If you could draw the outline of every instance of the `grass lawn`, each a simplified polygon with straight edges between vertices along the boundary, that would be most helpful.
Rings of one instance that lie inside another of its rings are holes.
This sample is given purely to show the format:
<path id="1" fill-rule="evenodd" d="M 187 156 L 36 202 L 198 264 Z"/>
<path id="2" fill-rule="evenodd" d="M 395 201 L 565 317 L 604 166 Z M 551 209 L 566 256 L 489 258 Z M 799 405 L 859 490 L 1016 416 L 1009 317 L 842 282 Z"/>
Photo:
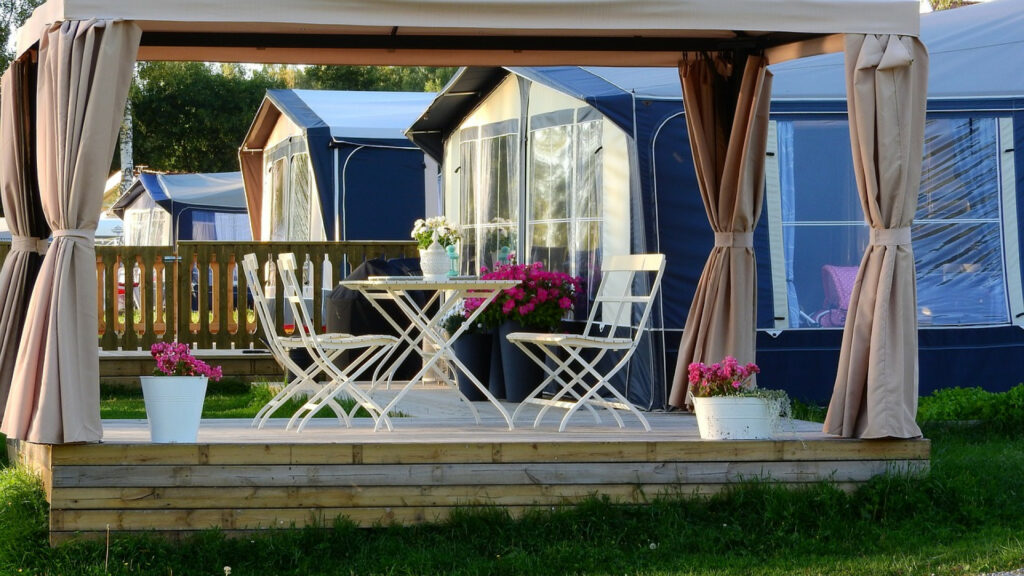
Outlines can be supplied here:
<path id="1" fill-rule="evenodd" d="M 359 529 L 341 521 L 328 529 L 277 530 L 248 538 L 228 540 L 213 531 L 176 543 L 141 537 L 115 539 L 107 549 L 103 542 L 69 543 L 53 549 L 47 547 L 44 497 L 35 477 L 9 467 L 0 472 L 0 574 L 71 574 L 222 575 L 227 565 L 233 575 L 422 574 L 697 574 L 962 575 L 1024 567 L 1024 430 L 1014 418 L 1024 418 L 1024 413 L 988 408 L 991 418 L 969 425 L 924 422 L 924 432 L 933 441 L 932 472 L 920 478 L 879 477 L 849 495 L 825 483 L 792 492 L 753 482 L 715 498 L 694 500 L 652 498 L 650 505 L 616 506 L 597 498 L 574 509 L 558 509 L 511 521 L 501 510 L 467 511 L 440 525 Z M 922 403 L 924 420 L 937 413 Z"/>
<path id="2" fill-rule="evenodd" d="M 209 382 L 202 413 L 202 418 L 253 418 L 257 413 L 277 392 L 264 383 L 251 385 L 238 379 L 225 378 L 218 382 Z M 102 385 L 101 390 L 101 419 L 146 419 L 146 411 L 141 389 L 112 385 Z M 302 405 L 301 401 L 292 398 L 273 414 L 272 418 L 290 418 Z M 320 418 L 335 418 L 334 413 L 329 409 L 323 409 L 314 416 Z M 348 399 L 343 399 L 339 402 L 347 411 L 354 407 L 354 402 Z M 364 409 L 360 408 L 355 417 L 369 417 Z"/>

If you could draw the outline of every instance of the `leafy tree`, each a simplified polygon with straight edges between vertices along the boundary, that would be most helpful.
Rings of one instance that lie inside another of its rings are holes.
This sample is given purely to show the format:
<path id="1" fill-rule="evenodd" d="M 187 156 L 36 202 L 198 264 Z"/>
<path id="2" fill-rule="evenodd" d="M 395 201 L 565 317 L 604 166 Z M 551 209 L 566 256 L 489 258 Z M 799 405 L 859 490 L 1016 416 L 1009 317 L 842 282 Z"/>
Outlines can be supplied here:
<path id="1" fill-rule="evenodd" d="M 978 3 L 977 1 L 973 0 L 929 0 L 929 2 L 933 11 L 937 11 L 953 9 Z"/>
<path id="2" fill-rule="evenodd" d="M 262 70 L 249 72 L 240 65 L 211 65 L 195 62 L 145 62 L 139 64 L 130 97 L 133 114 L 135 164 L 147 166 L 152 169 L 173 172 L 221 172 L 238 170 L 237 150 L 267 89 L 284 87 L 285 81 Z"/>
<path id="3" fill-rule="evenodd" d="M 384 91 L 435 92 L 440 90 L 452 76 L 456 68 L 381 66 L 308 66 L 298 81 L 299 88 L 330 90 L 371 90 Z"/>
<path id="4" fill-rule="evenodd" d="M 36 7 L 42 4 L 44 0 L 0 0 L 0 74 L 8 68 L 11 60 L 14 56 L 14 48 L 12 44 L 17 28 L 22 25 Z"/>

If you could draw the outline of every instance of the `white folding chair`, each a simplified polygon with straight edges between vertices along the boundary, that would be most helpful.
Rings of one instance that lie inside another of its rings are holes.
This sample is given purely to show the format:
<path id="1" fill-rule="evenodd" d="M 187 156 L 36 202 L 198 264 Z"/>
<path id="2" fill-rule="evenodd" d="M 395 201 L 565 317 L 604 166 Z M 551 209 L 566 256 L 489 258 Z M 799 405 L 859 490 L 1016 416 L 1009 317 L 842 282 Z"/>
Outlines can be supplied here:
<path id="1" fill-rule="evenodd" d="M 540 405 L 541 409 L 534 420 L 534 427 L 538 426 L 550 407 L 566 409 L 558 430 L 564 431 L 569 420 L 579 408 L 586 408 L 600 423 L 597 407 L 607 409 L 621 428 L 625 425 L 616 410 L 625 410 L 635 415 L 646 431 L 651 431 L 646 417 L 610 384 L 612 377 L 628 364 L 647 328 L 653 303 L 658 292 L 665 265 L 664 254 L 610 256 L 603 262 L 601 283 L 582 335 L 529 333 L 523 332 L 509 334 L 507 338 L 544 369 L 546 377 L 515 410 L 512 421 L 528 405 Z M 616 352 L 620 358 L 604 372 L 600 361 L 610 352 Z M 541 398 L 541 394 L 554 382 L 557 390 L 551 398 Z M 619 336 L 620 332 L 632 331 L 632 337 Z M 636 316 L 639 322 L 634 327 L 633 320 Z M 606 326 L 607 336 L 601 335 Z"/>
<path id="2" fill-rule="evenodd" d="M 290 352 L 305 349 L 306 346 L 300 336 L 284 336 L 276 331 L 273 312 L 263 290 L 259 271 L 260 267 L 256 254 L 245 254 L 242 260 L 242 268 L 267 345 L 278 363 L 293 377 L 274 397 L 263 406 L 252 421 L 251 426 L 262 429 L 273 414 L 292 398 L 301 393 L 313 394 L 323 386 L 315 378 L 324 370 L 315 362 L 304 368 L 292 359 Z M 344 423 L 348 415 L 341 405 L 332 398 L 327 404 L 337 415 L 339 422 Z M 329 341 L 341 339 L 349 336 L 344 334 L 324 334 L 317 337 Z M 331 351 L 332 360 L 344 350 Z"/>
<path id="3" fill-rule="evenodd" d="M 391 431 L 392 427 L 389 417 L 371 397 L 358 388 L 356 379 L 384 356 L 398 343 L 398 339 L 389 335 L 336 335 L 332 338 L 321 338 L 317 336 L 312 319 L 304 304 L 301 285 L 296 278 L 296 262 L 293 254 L 285 253 L 278 256 L 278 270 L 282 281 L 284 298 L 291 308 L 298 333 L 314 363 L 331 378 L 330 382 L 306 400 L 288 423 L 289 428 L 298 422 L 297 431 L 301 431 L 313 416 L 323 408 L 325 404 L 330 405 L 338 395 L 346 394 L 357 402 L 349 414 L 343 412 L 346 425 L 351 427 L 351 417 L 359 407 L 366 409 L 374 420 L 375 430 L 381 422 Z M 332 362 L 339 351 L 364 350 L 342 369 Z"/>

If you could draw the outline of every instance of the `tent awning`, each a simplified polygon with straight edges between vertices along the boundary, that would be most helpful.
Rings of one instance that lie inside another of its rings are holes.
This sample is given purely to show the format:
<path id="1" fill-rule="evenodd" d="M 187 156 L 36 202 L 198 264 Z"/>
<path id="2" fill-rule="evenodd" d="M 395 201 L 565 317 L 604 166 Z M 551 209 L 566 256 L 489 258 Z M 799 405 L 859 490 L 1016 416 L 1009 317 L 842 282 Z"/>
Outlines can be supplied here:
<path id="1" fill-rule="evenodd" d="M 230 2 L 142 0 L 48 0 L 19 31 L 17 38 L 18 55 L 31 48 L 45 24 L 56 21 L 114 18 L 134 21 L 143 31 L 139 59 L 204 60 L 322 64 L 470 64 L 539 65 L 543 64 L 674 65 L 681 51 L 732 48 L 764 49 L 809 38 L 841 33 L 918 34 L 918 0 L 602 0 L 429 0 L 315 0 Z M 623 52 L 621 41 L 627 37 L 634 49 Z M 481 49 L 480 36 L 488 36 L 487 49 Z"/>

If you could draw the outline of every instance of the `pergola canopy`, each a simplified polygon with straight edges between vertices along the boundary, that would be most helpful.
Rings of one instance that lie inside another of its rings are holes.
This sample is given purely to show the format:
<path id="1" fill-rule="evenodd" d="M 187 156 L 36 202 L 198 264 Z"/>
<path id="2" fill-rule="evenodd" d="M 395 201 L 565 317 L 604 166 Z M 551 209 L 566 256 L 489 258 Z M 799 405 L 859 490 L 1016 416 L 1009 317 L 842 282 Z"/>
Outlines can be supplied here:
<path id="1" fill-rule="evenodd" d="M 32 48 L 44 26 L 59 21 L 101 19 L 131 20 L 143 30 L 138 59 L 321 64 L 462 65 L 540 65 L 569 64 L 675 66 L 684 51 L 766 50 L 770 62 L 825 52 L 842 51 L 841 39 L 827 37 L 847 33 L 918 35 L 919 3 L 915 0 L 574 0 L 292 0 L 207 1 L 203 0 L 50 0 L 38 9 L 17 35 L 18 55 Z M 772 50 L 789 44 L 790 50 Z"/>

